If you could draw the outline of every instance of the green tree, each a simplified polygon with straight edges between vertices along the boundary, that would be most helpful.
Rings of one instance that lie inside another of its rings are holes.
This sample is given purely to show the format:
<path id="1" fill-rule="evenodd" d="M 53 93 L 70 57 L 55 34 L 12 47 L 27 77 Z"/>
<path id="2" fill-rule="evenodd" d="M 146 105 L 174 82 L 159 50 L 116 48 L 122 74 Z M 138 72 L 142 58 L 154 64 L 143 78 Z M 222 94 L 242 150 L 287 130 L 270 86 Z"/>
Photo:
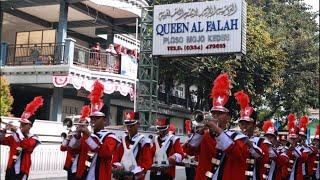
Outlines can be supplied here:
<path id="1" fill-rule="evenodd" d="M 222 72 L 228 72 L 231 76 L 233 83 L 233 87 L 232 92 L 242 89 L 246 91 L 251 98 L 251 104 L 263 112 L 259 117 L 263 120 L 270 118 L 276 114 L 277 116 L 286 115 L 290 112 L 295 112 L 299 114 L 304 114 L 309 107 L 319 108 L 319 56 L 319 42 L 318 38 L 319 34 L 319 29 L 318 25 L 315 21 L 315 13 L 310 12 L 308 7 L 300 0 L 292 0 L 288 1 L 278 0 L 248 0 L 247 23 L 247 54 L 238 60 L 234 55 L 213 56 L 186 58 L 174 58 L 160 61 L 160 78 L 165 77 L 161 80 L 165 82 L 167 77 L 171 80 L 177 80 L 181 82 L 188 80 L 189 84 L 193 84 L 198 85 L 200 93 L 198 91 L 198 99 L 204 99 L 205 103 L 201 106 L 211 105 L 211 101 L 208 96 L 213 79 Z M 158 2 L 163 4 L 181 2 L 190 2 L 193 0 L 162 0 Z M 234 108 L 238 108 L 236 104 Z"/>
<path id="2" fill-rule="evenodd" d="M 311 8 L 300 0 L 283 1 L 277 0 L 262 0 L 258 3 L 250 2 L 253 6 L 262 7 L 265 14 L 265 20 L 268 24 L 270 33 L 274 39 L 278 39 L 278 43 L 285 54 L 283 61 L 285 65 L 284 71 L 280 75 L 278 79 L 282 82 L 282 85 L 275 88 L 271 87 L 267 89 L 266 94 L 269 98 L 266 99 L 266 105 L 271 108 L 268 114 L 266 114 L 266 118 L 271 116 L 275 113 L 279 113 L 279 115 L 286 115 L 290 112 L 295 112 L 301 115 L 307 113 L 307 108 L 319 108 L 319 27 L 315 20 L 317 13 L 313 13 L 308 10 Z"/>
<path id="3" fill-rule="evenodd" d="M 10 89 L 9 85 L 7 81 L 4 77 L 0 77 L 0 115 L 2 116 L 6 116 L 10 115 L 11 107 L 11 106 L 13 102 L 13 98 L 10 93 Z"/>

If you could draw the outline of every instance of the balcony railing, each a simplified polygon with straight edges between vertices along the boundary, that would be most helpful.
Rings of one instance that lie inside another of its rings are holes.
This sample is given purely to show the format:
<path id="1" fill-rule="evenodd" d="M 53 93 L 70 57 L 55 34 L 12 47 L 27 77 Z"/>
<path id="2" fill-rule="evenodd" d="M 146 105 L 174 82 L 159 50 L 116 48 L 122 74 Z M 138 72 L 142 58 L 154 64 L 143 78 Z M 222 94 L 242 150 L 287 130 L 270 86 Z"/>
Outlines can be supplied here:
<path id="1" fill-rule="evenodd" d="M 8 66 L 12 66 L 33 65 L 46 65 L 61 64 L 65 64 L 67 63 L 63 55 L 64 53 L 64 45 L 62 44 L 29 44 L 27 45 L 8 45 L 7 51 L 6 64 Z"/>
<path id="2" fill-rule="evenodd" d="M 108 72 L 116 74 L 120 74 L 120 55 L 113 55 L 109 53 L 103 52 L 94 52 L 91 50 L 87 48 L 77 45 L 75 45 L 74 51 L 74 55 L 73 64 L 79 66 L 84 67 L 91 70 Z"/>
<path id="3" fill-rule="evenodd" d="M 158 91 L 158 97 L 159 101 L 162 101 L 169 105 L 178 105 L 179 107 L 186 108 L 189 106 L 190 106 L 190 101 L 189 103 L 187 99 L 183 99 L 175 96 L 169 95 L 169 98 L 166 93 L 161 93 L 163 92 Z"/>
<path id="4" fill-rule="evenodd" d="M 35 149 L 31 156 L 32 164 L 30 171 L 29 178 L 32 179 L 44 179 L 52 177 L 66 177 L 66 173 L 63 169 L 66 153 L 60 151 L 60 143 L 55 143 L 57 144 L 42 144 L 35 148 Z M 1 157 L 0 162 L 0 179 L 4 179 L 5 171 L 7 167 L 7 164 L 9 148 L 6 146 L 0 146 Z"/>

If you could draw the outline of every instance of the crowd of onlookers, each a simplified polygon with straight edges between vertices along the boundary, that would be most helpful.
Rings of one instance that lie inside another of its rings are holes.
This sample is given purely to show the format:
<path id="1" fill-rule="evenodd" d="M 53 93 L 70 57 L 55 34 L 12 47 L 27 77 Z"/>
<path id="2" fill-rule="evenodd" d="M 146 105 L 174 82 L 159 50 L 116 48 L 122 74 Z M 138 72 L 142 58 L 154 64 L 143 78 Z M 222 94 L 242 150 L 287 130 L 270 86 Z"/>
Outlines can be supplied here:
<path id="1" fill-rule="evenodd" d="M 111 44 L 109 45 L 107 49 L 104 50 L 101 46 L 99 42 L 98 42 L 90 48 L 90 53 L 89 66 L 95 68 L 101 69 L 102 68 L 109 72 L 115 73 L 119 73 L 120 67 L 121 55 L 128 55 L 136 57 L 138 56 L 137 51 L 128 49 L 118 44 L 117 45 Z M 111 56 L 106 55 L 111 53 Z"/>
<path id="2" fill-rule="evenodd" d="M 116 45 L 112 44 L 111 43 L 105 51 L 103 51 L 101 46 L 99 42 L 96 43 L 96 44 L 91 47 L 91 52 L 99 53 L 103 53 L 104 52 L 109 53 L 113 55 L 117 55 L 124 54 L 131 55 L 137 57 L 138 57 L 138 54 L 136 50 L 131 50 L 126 48 L 121 45 L 117 44 Z"/>

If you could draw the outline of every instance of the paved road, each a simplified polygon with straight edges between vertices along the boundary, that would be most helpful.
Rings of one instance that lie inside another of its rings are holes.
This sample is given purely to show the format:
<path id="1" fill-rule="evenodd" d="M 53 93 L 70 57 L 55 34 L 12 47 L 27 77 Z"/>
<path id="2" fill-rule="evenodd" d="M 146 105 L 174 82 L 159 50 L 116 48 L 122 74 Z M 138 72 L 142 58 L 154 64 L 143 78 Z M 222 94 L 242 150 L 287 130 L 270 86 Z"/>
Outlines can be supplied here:
<path id="1" fill-rule="evenodd" d="M 182 167 L 177 166 L 176 171 L 176 178 L 174 179 L 179 180 L 184 180 L 186 179 L 185 174 L 185 169 L 186 168 Z M 33 179 L 29 179 L 32 180 L 66 180 L 67 178 L 65 177 L 63 178 L 49 178 Z M 147 173 L 146 180 L 150 180 L 149 177 L 149 173 Z"/>

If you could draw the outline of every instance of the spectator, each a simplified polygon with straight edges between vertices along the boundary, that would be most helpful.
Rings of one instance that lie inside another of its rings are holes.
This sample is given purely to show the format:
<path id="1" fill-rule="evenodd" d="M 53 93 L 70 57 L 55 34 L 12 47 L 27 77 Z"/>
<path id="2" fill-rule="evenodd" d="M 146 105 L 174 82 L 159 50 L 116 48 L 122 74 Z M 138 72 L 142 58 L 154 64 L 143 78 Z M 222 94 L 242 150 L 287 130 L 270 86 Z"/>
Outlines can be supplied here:
<path id="1" fill-rule="evenodd" d="M 94 62 L 93 63 L 94 65 L 99 66 L 100 66 L 100 53 L 101 49 L 100 44 L 98 41 L 94 46 L 91 47 L 91 52 L 92 50 L 91 57 L 89 58 L 93 59 Z"/>
<path id="2" fill-rule="evenodd" d="M 106 52 L 112 54 L 112 55 L 116 55 L 117 53 L 115 49 L 113 44 L 110 44 L 108 49 L 106 49 Z"/>
<path id="3" fill-rule="evenodd" d="M 119 56 L 122 52 L 122 46 L 121 45 L 117 45 L 116 44 L 115 49 L 118 55 L 119 53 Z"/>

